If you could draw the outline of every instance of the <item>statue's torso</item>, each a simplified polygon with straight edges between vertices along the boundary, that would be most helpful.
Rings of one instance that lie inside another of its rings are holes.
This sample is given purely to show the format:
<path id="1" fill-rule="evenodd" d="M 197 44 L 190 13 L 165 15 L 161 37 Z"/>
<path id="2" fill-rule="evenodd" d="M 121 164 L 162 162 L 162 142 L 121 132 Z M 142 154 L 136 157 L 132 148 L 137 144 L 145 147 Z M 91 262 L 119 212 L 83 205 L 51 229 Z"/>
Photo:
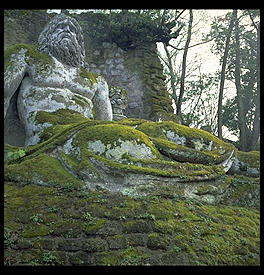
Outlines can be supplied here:
<path id="1" fill-rule="evenodd" d="M 35 123 L 35 117 L 38 111 L 54 112 L 60 109 L 70 109 L 78 112 L 88 118 L 93 118 L 93 108 L 92 99 L 96 91 L 97 87 L 91 83 L 89 79 L 80 76 L 81 68 L 70 67 L 61 63 L 54 58 L 53 59 L 53 64 L 49 64 L 44 67 L 42 63 L 31 64 L 33 65 L 28 67 L 26 75 L 23 80 L 19 89 L 17 104 L 18 112 L 20 119 L 26 130 L 26 146 L 38 142 L 37 133 L 42 130 Z"/>

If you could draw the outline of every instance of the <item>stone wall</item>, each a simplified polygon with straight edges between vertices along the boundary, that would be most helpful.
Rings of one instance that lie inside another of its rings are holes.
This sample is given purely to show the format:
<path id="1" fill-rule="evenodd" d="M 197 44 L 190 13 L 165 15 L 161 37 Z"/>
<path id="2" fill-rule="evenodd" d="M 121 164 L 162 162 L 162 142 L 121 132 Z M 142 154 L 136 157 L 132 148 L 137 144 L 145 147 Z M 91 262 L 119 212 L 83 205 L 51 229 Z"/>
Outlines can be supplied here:
<path id="1" fill-rule="evenodd" d="M 123 88 L 127 91 L 128 99 L 128 107 L 125 114 L 129 117 L 136 117 L 153 120 L 158 120 L 162 117 L 168 117 L 172 120 L 176 119 L 173 115 L 172 103 L 165 85 L 163 72 L 163 68 L 157 55 L 157 49 L 156 44 L 144 44 L 124 50 L 119 47 L 114 43 L 99 41 L 94 38 L 92 34 L 93 30 L 91 26 L 97 27 L 93 20 L 98 15 L 88 14 L 73 15 L 80 24 L 83 30 L 86 52 L 86 60 L 90 71 L 95 72 L 104 76 L 110 86 L 119 86 Z M 16 10 L 5 11 L 5 21 L 4 44 L 5 48 L 16 43 L 36 43 L 39 35 L 45 25 L 50 19 L 54 15 L 48 14 L 43 10 L 38 11 Z M 101 30 L 103 36 L 104 30 Z"/>
<path id="2" fill-rule="evenodd" d="M 176 196 L 164 197 L 154 195 L 146 197 L 144 200 L 106 192 L 102 190 L 77 190 L 70 184 L 63 187 L 40 186 L 32 184 L 11 183 L 5 182 L 4 207 L 4 245 L 5 249 L 4 260 L 5 265 L 104 265 L 259 265 L 260 261 L 259 252 L 259 211 L 253 208 L 246 208 L 228 205 L 208 205 L 189 200 L 183 200 Z"/>
<path id="3" fill-rule="evenodd" d="M 114 43 L 104 42 L 99 46 L 97 45 L 89 48 L 87 51 L 87 62 L 89 65 L 89 70 L 104 76 L 110 86 L 120 86 L 126 90 L 128 95 L 128 107 L 125 114 L 129 117 L 136 117 L 154 120 L 158 120 L 157 113 L 160 112 L 165 112 L 172 113 L 171 102 L 164 83 L 165 77 L 163 74 L 163 68 L 158 58 L 156 44 L 144 44 L 134 49 L 130 49 L 126 51 L 123 50 Z"/>

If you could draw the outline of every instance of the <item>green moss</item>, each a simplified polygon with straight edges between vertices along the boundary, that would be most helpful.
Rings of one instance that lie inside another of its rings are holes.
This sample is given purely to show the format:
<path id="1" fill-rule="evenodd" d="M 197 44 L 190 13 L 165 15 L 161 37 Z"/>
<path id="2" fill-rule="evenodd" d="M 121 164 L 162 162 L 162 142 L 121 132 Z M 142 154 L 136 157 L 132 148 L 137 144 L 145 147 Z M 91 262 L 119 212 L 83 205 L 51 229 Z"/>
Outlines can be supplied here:
<path id="1" fill-rule="evenodd" d="M 118 206 L 114 206 L 110 212 L 111 218 L 118 219 L 125 219 L 130 218 L 135 216 L 136 212 L 140 209 L 141 203 L 136 201 L 135 200 L 131 198 L 128 198 Z"/>
<path id="2" fill-rule="evenodd" d="M 6 71 L 6 70 L 11 63 L 11 58 L 12 54 L 18 54 L 21 49 L 25 49 L 27 50 L 25 54 L 28 59 L 26 59 L 26 62 L 31 63 L 40 62 L 44 65 L 52 64 L 53 63 L 52 58 L 48 55 L 44 53 L 39 52 L 36 46 L 35 45 L 23 44 L 15 44 L 17 45 L 13 45 L 7 48 L 4 53 L 4 71 Z"/>
<path id="3" fill-rule="evenodd" d="M 127 221 L 124 225 L 124 232 L 129 233 L 147 233 L 151 231 L 151 229 L 152 231 L 151 222 L 143 220 L 134 220 L 132 221 Z"/>
<path id="4" fill-rule="evenodd" d="M 98 75 L 96 73 L 88 72 L 82 67 L 80 70 L 80 75 L 82 78 L 86 78 L 90 80 L 90 81 L 93 86 L 96 82 L 97 84 L 97 79 Z"/>
<path id="5" fill-rule="evenodd" d="M 102 227 L 106 221 L 107 220 L 101 219 L 95 219 L 97 220 L 93 220 L 93 222 L 88 222 L 83 224 L 83 231 L 87 234 L 93 234 L 97 232 L 101 227 L 102 229 Z"/>
<path id="6" fill-rule="evenodd" d="M 148 121 L 144 119 L 134 118 L 126 118 L 124 119 L 120 120 L 122 121 L 117 121 L 116 123 L 124 125 L 134 127 L 135 125 L 137 129 L 137 126 L 145 122 L 146 122 Z"/>
<path id="7" fill-rule="evenodd" d="M 248 166 L 250 167 L 259 168 L 260 166 L 260 152 L 258 151 L 242 152 L 244 151 L 237 151 L 236 155 L 239 161 L 240 161 L 244 163 Z"/>
<path id="8" fill-rule="evenodd" d="M 46 225 L 31 225 L 26 227 L 25 226 L 23 233 L 22 232 L 22 237 L 26 238 L 41 237 L 45 236 L 49 234 L 50 230 Z"/>
<path id="9" fill-rule="evenodd" d="M 169 236 L 162 234 L 156 233 L 152 233 L 148 235 L 148 239 L 147 244 L 148 248 L 155 250 L 160 249 L 168 249 L 168 248 L 170 245 L 171 241 L 169 237 Z"/>
<path id="10" fill-rule="evenodd" d="M 172 234 L 174 233 L 175 225 L 176 222 L 175 219 L 169 219 L 165 221 L 161 220 L 155 220 L 154 223 L 154 230 L 159 233 L 166 234 Z"/>
<path id="11" fill-rule="evenodd" d="M 108 252 L 103 252 L 100 254 L 102 258 L 101 257 L 101 261 L 100 261 L 102 265 L 110 266 L 115 265 L 119 265 L 119 264 L 121 260 L 121 256 L 119 252 L 115 251 L 106 251 Z"/>
<path id="12" fill-rule="evenodd" d="M 141 265 L 147 257 L 147 254 L 143 252 L 138 250 L 138 249 L 131 247 L 127 247 L 121 254 L 121 259 L 119 264 L 122 265 L 130 266 L 134 266 Z"/>
<path id="13" fill-rule="evenodd" d="M 201 152 L 197 150 L 181 145 L 178 145 L 173 142 L 161 139 L 152 138 L 152 140 L 156 147 L 164 154 L 177 161 L 184 162 L 198 163 L 207 164 L 219 163 L 224 160 L 227 156 L 223 157 L 223 156 L 218 157 L 212 152 Z"/>
<path id="14" fill-rule="evenodd" d="M 19 183 L 5 182 L 4 188 L 5 194 L 5 226 L 4 230 L 5 252 L 5 262 L 12 265 L 27 264 L 32 265 L 37 263 L 41 264 L 58 265 L 78 264 L 87 265 L 142 265 L 146 264 L 177 265 L 260 265 L 260 215 L 259 210 L 248 207 L 229 206 L 221 204 L 211 205 L 197 202 L 193 200 L 175 200 L 160 196 L 158 197 L 148 196 L 141 200 L 107 192 L 86 190 L 86 196 L 80 198 L 80 190 L 74 189 L 70 192 L 64 192 L 60 187 L 52 187 L 29 184 L 24 186 Z M 36 224 L 32 219 L 33 215 L 41 218 Z M 56 213 L 51 211 L 52 206 L 56 209 Z M 245 181 L 246 177 L 239 178 Z M 126 216 L 120 219 L 119 215 Z M 109 213 L 104 215 L 104 211 Z"/>
<path id="15" fill-rule="evenodd" d="M 206 179 L 213 179 L 219 177 L 224 174 L 224 170 L 214 165 L 198 165 L 197 162 L 206 164 L 211 163 L 216 163 L 228 156 L 228 153 L 219 156 L 214 154 L 214 152 L 203 152 L 176 144 L 172 142 L 168 141 L 164 133 L 164 129 L 170 129 L 182 126 L 172 122 L 161 123 L 147 122 L 143 120 L 128 119 L 123 122 L 124 124 L 108 121 L 95 121 L 89 120 L 74 111 L 66 110 L 59 110 L 52 113 L 41 111 L 37 113 L 36 120 L 40 123 L 48 122 L 56 125 L 45 130 L 41 138 L 42 143 L 26 148 L 26 155 L 22 160 L 18 160 L 9 167 L 10 162 L 7 162 L 7 180 L 24 180 L 25 183 L 29 177 L 32 181 L 32 175 L 25 175 L 29 169 L 23 169 L 24 165 L 34 161 L 38 162 L 40 157 L 42 159 L 46 152 L 50 152 L 58 146 L 63 145 L 74 133 L 78 134 L 73 138 L 72 145 L 80 150 L 81 160 L 77 159 L 74 154 L 58 153 L 63 166 L 59 161 L 53 158 L 46 156 L 43 162 L 45 168 L 44 170 L 36 166 L 35 174 L 41 173 L 39 180 L 44 183 L 45 179 L 52 183 L 53 168 L 48 168 L 49 165 L 57 165 L 61 174 L 63 179 L 70 183 L 70 177 L 72 182 L 77 182 L 76 178 L 80 171 L 85 170 L 96 177 L 101 179 L 101 173 L 93 166 L 93 159 L 109 167 L 113 170 L 135 173 L 155 175 L 166 177 L 176 177 L 181 182 L 185 182 Z M 148 160 L 144 160 L 134 159 L 127 154 L 122 155 L 122 161 L 125 163 L 119 163 L 107 158 L 102 154 L 101 156 L 88 150 L 86 145 L 88 141 L 96 141 L 98 140 L 112 149 L 119 144 L 119 140 L 132 140 L 138 143 L 147 145 L 151 150 L 156 159 Z M 174 150 L 173 156 L 178 155 L 180 161 L 188 161 L 185 163 L 181 163 L 170 161 L 165 161 L 158 151 L 153 145 L 153 142 L 162 152 L 167 149 L 167 154 Z M 65 167 L 71 169 L 75 176 L 69 175 L 66 170 L 64 174 Z M 32 163 L 29 167 L 34 171 L 35 167 Z M 133 129 L 131 125 L 138 125 L 137 129 Z M 43 177 L 45 169 L 49 172 Z M 148 138 L 145 132 L 151 137 L 152 141 Z M 14 176 L 10 171 L 14 169 Z M 54 182 L 58 182 L 55 176 Z M 62 179 L 58 181 L 62 184 Z"/>
<path id="16" fill-rule="evenodd" d="M 210 141 L 213 141 L 213 146 L 211 147 L 223 147 L 223 149 L 233 148 L 233 146 L 222 141 L 210 133 L 206 131 L 200 129 L 192 128 L 179 124 L 176 123 L 172 121 L 165 121 L 157 123 L 158 122 L 151 122 L 147 121 L 149 122 L 142 123 L 137 129 L 152 137 L 157 138 L 167 139 L 166 135 L 164 134 L 168 131 L 172 131 L 180 137 L 185 137 L 186 139 L 186 146 L 192 146 L 192 140 L 202 140 L 207 144 L 209 145 Z"/>
<path id="17" fill-rule="evenodd" d="M 186 161 L 194 163 L 201 163 L 205 164 L 212 163 L 219 163 L 226 159 L 229 155 L 235 148 L 233 145 L 225 143 L 211 134 L 205 131 L 198 129 L 190 128 L 186 126 L 178 124 L 172 121 L 166 121 L 162 122 L 149 122 L 141 123 L 137 128 L 137 130 L 141 131 L 148 135 L 157 148 L 164 154 L 178 161 Z M 184 139 L 184 145 L 177 145 L 176 143 L 169 140 L 166 134 L 167 132 L 173 133 L 180 138 Z M 195 148 L 198 141 L 201 143 L 201 150 L 195 149 Z M 205 148 L 208 147 L 211 142 L 212 151 L 209 151 Z"/>
<path id="18" fill-rule="evenodd" d="M 82 144 L 86 144 L 87 141 L 95 141 L 100 140 L 103 144 L 107 145 L 111 145 L 111 149 L 112 148 L 119 145 L 119 139 L 124 141 L 129 140 L 137 141 L 138 145 L 143 143 L 147 145 L 151 150 L 155 156 L 159 157 L 159 153 L 145 134 L 130 127 L 114 123 L 110 124 L 98 125 L 84 129 L 78 134 L 76 138 L 78 141 L 78 145 L 82 147 Z"/>
<path id="19" fill-rule="evenodd" d="M 62 125 L 80 123 L 89 120 L 79 113 L 73 110 L 67 109 L 58 109 L 58 110 L 54 112 L 38 111 L 35 118 L 36 122 L 41 124 L 46 123 L 50 123 L 54 125 Z"/>
<path id="20" fill-rule="evenodd" d="M 164 199 L 160 200 L 151 200 L 148 206 L 148 213 L 155 216 L 155 219 L 162 219 L 160 220 L 167 219 L 172 219 L 174 216 L 174 208 L 173 203 L 171 200 L 167 200 Z"/>
<path id="21" fill-rule="evenodd" d="M 46 183 L 64 185 L 68 183 L 72 183 L 79 187 L 79 182 L 68 172 L 62 166 L 58 159 L 49 156 L 45 154 L 40 154 L 35 157 L 31 159 L 26 160 L 20 163 L 7 165 L 5 171 L 5 176 L 7 180 L 24 183 L 33 183 L 43 185 L 48 184 Z"/>
<path id="22" fill-rule="evenodd" d="M 50 225 L 49 229 L 50 227 L 49 233 L 54 236 L 59 236 L 69 238 L 74 238 L 79 237 L 82 231 L 83 221 L 76 220 L 72 218 L 65 217 L 59 219 Z M 67 198 L 67 202 L 69 202 L 68 200 L 71 198 Z"/>
<path id="23" fill-rule="evenodd" d="M 229 177 L 229 188 L 227 188 L 224 196 L 221 201 L 221 203 L 233 205 L 237 205 L 247 207 L 254 207 L 259 208 L 260 204 L 259 205 L 260 197 L 260 193 L 259 178 L 251 178 L 239 175 L 235 175 L 237 176 Z"/>

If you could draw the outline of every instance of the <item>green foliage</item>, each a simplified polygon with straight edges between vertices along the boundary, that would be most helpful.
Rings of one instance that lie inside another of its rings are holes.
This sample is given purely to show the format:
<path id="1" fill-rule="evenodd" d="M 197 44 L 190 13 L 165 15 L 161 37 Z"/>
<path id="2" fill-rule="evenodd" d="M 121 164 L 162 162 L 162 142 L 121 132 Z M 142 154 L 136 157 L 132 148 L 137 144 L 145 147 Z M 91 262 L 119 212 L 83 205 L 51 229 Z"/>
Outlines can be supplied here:
<path id="1" fill-rule="evenodd" d="M 240 46 L 239 50 L 240 54 L 240 65 L 241 69 L 239 73 L 240 74 L 241 90 L 243 100 L 242 104 L 243 104 L 245 120 L 245 125 L 242 126 L 246 128 L 248 146 L 250 147 L 251 139 L 249 135 L 252 130 L 253 132 L 253 127 L 255 115 L 256 106 L 259 101 L 257 78 L 259 60 L 258 59 L 258 37 L 255 27 L 259 26 L 259 10 L 246 10 L 238 12 L 239 36 Z M 215 38 L 211 48 L 212 52 L 219 56 L 221 65 L 222 64 L 228 27 L 232 13 L 230 12 L 224 17 L 216 17 L 211 25 L 211 29 L 210 36 Z M 238 100 L 236 95 L 234 98 L 227 100 L 223 107 L 223 123 L 229 130 L 235 134 L 238 134 L 239 130 L 238 105 Z M 226 79 L 233 81 L 235 77 L 236 49 L 235 31 L 231 31 L 231 37 L 230 41 L 225 78 Z M 252 20 L 255 22 L 253 26 Z M 249 16 L 250 13 L 251 19 Z"/>
<path id="2" fill-rule="evenodd" d="M 125 50 L 135 47 L 143 42 L 152 42 L 150 43 L 161 41 L 168 43 L 170 39 L 177 36 L 177 34 L 173 29 L 180 24 L 174 20 L 174 14 L 169 13 L 168 11 L 164 12 L 161 10 L 140 10 L 136 11 L 128 10 L 110 10 L 110 14 L 102 13 L 96 13 L 98 14 L 89 13 L 82 15 L 82 20 L 78 20 L 81 25 L 85 25 L 85 28 L 89 30 L 90 37 L 99 42 L 115 42 L 120 47 Z M 77 18 L 79 16 L 73 15 L 72 16 Z"/>
<path id="3" fill-rule="evenodd" d="M 42 219 L 41 217 L 43 216 L 40 214 L 36 214 L 32 216 L 31 215 L 30 219 L 34 224 L 38 224 L 44 221 Z"/>
<path id="4" fill-rule="evenodd" d="M 215 118 L 217 110 L 216 107 L 217 107 L 215 103 L 217 100 L 218 95 L 216 91 L 216 88 L 218 84 L 218 76 L 211 74 L 207 74 L 203 73 L 198 76 L 200 77 L 190 80 L 191 81 L 185 80 L 185 91 L 183 101 L 184 105 L 188 105 L 187 112 L 182 114 L 184 125 L 190 126 L 201 129 L 206 128 L 210 133 L 215 134 L 217 127 L 217 122 Z"/>
<path id="5" fill-rule="evenodd" d="M 22 149 L 17 150 L 19 151 L 9 152 L 8 153 L 7 160 L 16 160 L 21 158 L 25 156 L 26 154 L 24 150 Z"/>
<path id="6" fill-rule="evenodd" d="M 42 260 L 45 264 L 52 265 L 52 266 L 58 264 L 58 260 L 56 255 L 52 254 L 52 252 L 45 252 L 47 253 L 43 253 L 42 258 Z"/>

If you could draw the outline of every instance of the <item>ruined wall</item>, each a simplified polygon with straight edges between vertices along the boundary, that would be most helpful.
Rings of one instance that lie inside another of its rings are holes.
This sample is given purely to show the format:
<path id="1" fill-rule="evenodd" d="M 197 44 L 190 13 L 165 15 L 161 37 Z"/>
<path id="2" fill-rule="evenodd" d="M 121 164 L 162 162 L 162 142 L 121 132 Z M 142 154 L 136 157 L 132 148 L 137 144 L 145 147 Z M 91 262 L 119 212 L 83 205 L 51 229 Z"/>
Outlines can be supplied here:
<path id="1" fill-rule="evenodd" d="M 128 107 L 125 114 L 129 117 L 138 117 L 147 119 L 158 120 L 158 113 L 167 112 L 172 113 L 171 102 L 164 83 L 165 77 L 163 74 L 163 68 L 158 58 L 157 53 L 156 45 L 144 44 L 134 49 L 130 49 L 126 51 L 123 50 L 114 43 L 104 42 L 99 46 L 95 45 L 87 50 L 87 56 L 86 60 L 89 65 L 89 70 L 104 76 L 110 86 L 120 86 L 126 90 L 128 95 Z"/>
<path id="2" fill-rule="evenodd" d="M 118 47 L 115 43 L 111 43 L 107 37 L 102 37 L 100 40 L 96 40 L 93 32 L 97 27 L 95 18 L 99 15 L 89 14 L 72 15 L 79 23 L 83 30 L 86 52 L 86 59 L 90 71 L 97 73 L 104 76 L 110 86 L 119 86 L 125 89 L 128 95 L 128 107 L 125 114 L 129 117 L 136 117 L 153 120 L 158 120 L 162 118 L 174 120 L 172 104 L 164 82 L 163 68 L 158 58 L 156 44 L 143 44 L 133 48 L 125 49 Z M 48 14 L 43 10 L 36 11 L 18 10 L 5 10 L 4 41 L 5 48 L 11 45 L 19 43 L 36 43 L 39 35 L 45 25 L 54 15 Z M 105 30 L 100 30 L 103 36 Z M 103 42 L 104 40 L 109 42 Z"/>

